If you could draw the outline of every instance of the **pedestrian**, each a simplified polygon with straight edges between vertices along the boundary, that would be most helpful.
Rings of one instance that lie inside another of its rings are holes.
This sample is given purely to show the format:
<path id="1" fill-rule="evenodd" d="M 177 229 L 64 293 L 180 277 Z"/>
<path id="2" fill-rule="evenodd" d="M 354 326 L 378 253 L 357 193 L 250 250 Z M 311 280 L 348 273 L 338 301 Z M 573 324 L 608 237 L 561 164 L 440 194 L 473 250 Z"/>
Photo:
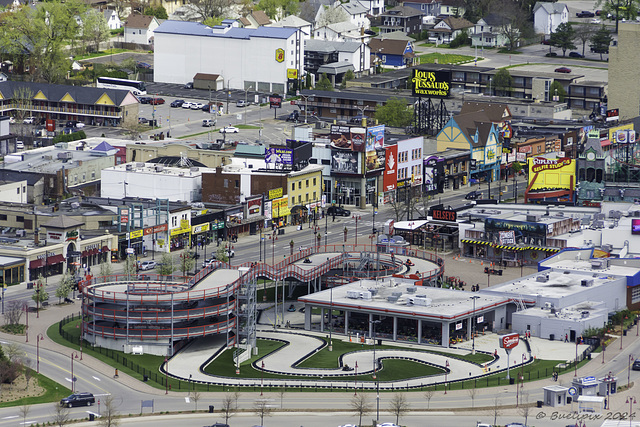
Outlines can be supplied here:
<path id="1" fill-rule="evenodd" d="M 568 342 L 568 334 L 565 334 L 565 343 Z"/>

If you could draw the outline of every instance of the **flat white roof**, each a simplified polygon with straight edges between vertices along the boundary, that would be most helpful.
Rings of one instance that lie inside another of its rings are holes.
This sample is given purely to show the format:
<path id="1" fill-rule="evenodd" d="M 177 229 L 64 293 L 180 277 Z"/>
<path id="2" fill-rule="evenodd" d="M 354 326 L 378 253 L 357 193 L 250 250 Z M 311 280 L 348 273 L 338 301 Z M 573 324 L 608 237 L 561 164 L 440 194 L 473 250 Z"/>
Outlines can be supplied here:
<path id="1" fill-rule="evenodd" d="M 366 310 L 385 314 L 430 318 L 438 320 L 456 319 L 472 314 L 474 306 L 472 297 L 476 296 L 475 303 L 476 313 L 493 309 L 509 302 L 508 297 L 490 295 L 454 290 L 414 285 L 414 281 L 404 280 L 396 278 L 388 278 L 382 281 L 367 279 L 336 287 L 331 290 L 327 290 L 298 298 L 302 302 L 327 307 L 332 306 L 337 309 Z M 370 290 L 376 290 L 371 299 L 353 298 L 348 297 L 348 292 L 366 292 Z M 418 298 L 422 295 L 431 301 L 428 305 L 408 304 L 410 298 Z M 388 297 L 398 296 L 396 303 L 389 301 Z M 408 288 L 413 288 L 416 292 L 409 292 Z"/>
<path id="2" fill-rule="evenodd" d="M 545 307 L 532 307 L 517 312 L 518 315 L 522 315 L 533 316 L 543 318 L 556 318 L 561 320 L 578 321 L 593 318 L 597 316 L 605 316 L 609 313 L 604 303 L 603 302 L 585 301 L 574 305 L 552 311 Z"/>

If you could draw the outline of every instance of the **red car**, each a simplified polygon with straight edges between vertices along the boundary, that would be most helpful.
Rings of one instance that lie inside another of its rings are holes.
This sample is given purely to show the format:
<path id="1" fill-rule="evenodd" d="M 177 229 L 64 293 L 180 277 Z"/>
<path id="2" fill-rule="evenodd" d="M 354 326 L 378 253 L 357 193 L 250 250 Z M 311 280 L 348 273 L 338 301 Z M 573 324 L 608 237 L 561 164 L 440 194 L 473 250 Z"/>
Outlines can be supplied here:
<path id="1" fill-rule="evenodd" d="M 546 40 L 542 40 L 541 43 L 541 44 L 546 45 L 550 45 L 550 39 L 544 39 Z"/>
<path id="2" fill-rule="evenodd" d="M 555 69 L 555 72 L 562 73 L 571 73 L 571 69 L 566 67 L 560 67 Z"/>
<path id="3" fill-rule="evenodd" d="M 150 99 L 149 104 L 154 105 L 158 105 L 166 103 L 164 102 L 166 101 L 162 98 L 151 98 L 151 101 Z"/>

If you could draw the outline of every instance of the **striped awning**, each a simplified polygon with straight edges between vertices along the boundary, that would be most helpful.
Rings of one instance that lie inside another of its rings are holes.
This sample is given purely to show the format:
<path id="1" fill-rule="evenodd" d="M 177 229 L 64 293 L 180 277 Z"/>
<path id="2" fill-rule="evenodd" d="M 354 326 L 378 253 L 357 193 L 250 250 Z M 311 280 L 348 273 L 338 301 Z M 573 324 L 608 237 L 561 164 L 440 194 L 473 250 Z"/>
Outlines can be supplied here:
<path id="1" fill-rule="evenodd" d="M 555 253 L 560 251 L 562 249 L 554 248 L 549 248 L 530 246 L 525 246 L 503 245 L 486 241 L 477 240 L 471 239 L 463 239 L 461 243 L 467 243 L 480 245 L 484 245 L 503 250 L 520 251 L 532 250 L 533 251 L 542 251 Z"/>

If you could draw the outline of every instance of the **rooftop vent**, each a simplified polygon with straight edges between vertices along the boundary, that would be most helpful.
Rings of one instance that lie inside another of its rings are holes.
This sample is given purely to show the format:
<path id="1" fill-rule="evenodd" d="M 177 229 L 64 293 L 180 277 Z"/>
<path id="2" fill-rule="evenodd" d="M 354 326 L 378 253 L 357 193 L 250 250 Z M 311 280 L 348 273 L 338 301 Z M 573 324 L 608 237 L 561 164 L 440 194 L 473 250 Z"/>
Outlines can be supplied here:
<path id="1" fill-rule="evenodd" d="M 527 214 L 526 217 L 526 221 L 529 222 L 538 222 L 540 218 L 540 216 L 539 215 L 531 214 Z"/>
<path id="2" fill-rule="evenodd" d="M 136 162 L 136 168 L 142 168 L 146 165 L 142 162 Z"/>
<path id="3" fill-rule="evenodd" d="M 536 282 L 545 283 L 549 281 L 549 275 L 545 274 L 544 274 L 536 277 Z"/>
<path id="4" fill-rule="evenodd" d="M 130 164 L 126 164 L 125 168 L 126 168 L 127 171 L 131 171 L 133 170 L 133 166 Z"/>
<path id="5" fill-rule="evenodd" d="M 413 286 L 411 286 L 407 288 L 407 292 L 410 293 L 414 293 L 416 292 L 416 288 Z"/>
<path id="6" fill-rule="evenodd" d="M 589 287 L 593 286 L 593 279 L 582 279 L 581 282 L 581 286 L 585 287 Z"/>
<path id="7" fill-rule="evenodd" d="M 157 164 L 156 166 L 155 164 L 155 171 L 158 172 L 162 172 L 164 170 L 164 166 L 162 165 Z"/>

